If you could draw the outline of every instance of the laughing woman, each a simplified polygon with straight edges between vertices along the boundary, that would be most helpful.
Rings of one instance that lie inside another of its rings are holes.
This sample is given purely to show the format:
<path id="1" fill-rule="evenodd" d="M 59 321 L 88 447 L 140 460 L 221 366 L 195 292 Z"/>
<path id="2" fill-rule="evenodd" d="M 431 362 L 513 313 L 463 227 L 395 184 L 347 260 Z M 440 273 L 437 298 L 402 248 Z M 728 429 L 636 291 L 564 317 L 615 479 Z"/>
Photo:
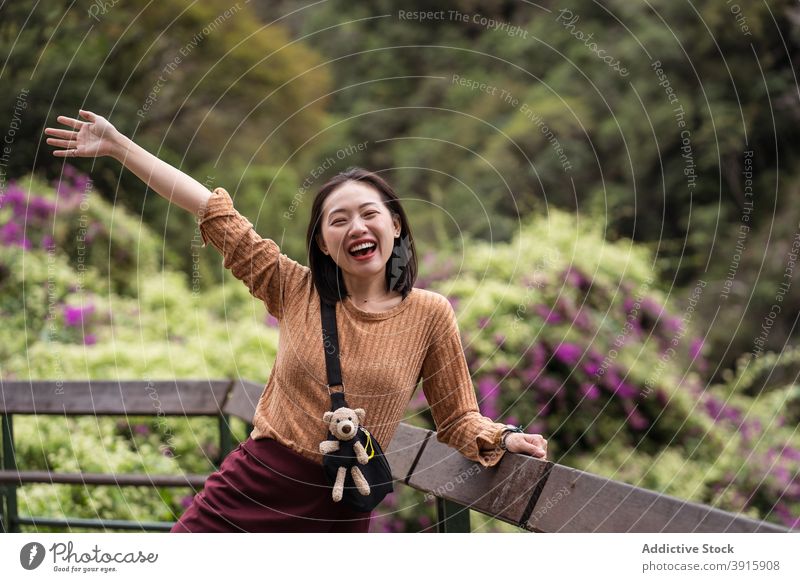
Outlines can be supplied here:
<path id="1" fill-rule="evenodd" d="M 225 458 L 172 530 L 176 532 L 367 532 L 371 515 L 333 501 L 323 473 L 320 443 L 326 439 L 328 428 L 322 417 L 330 406 L 320 316 L 320 298 L 335 304 L 342 373 L 350 407 L 364 409 L 377 442 L 388 445 L 420 380 L 437 429 L 437 439 L 485 467 L 496 465 L 506 451 L 546 458 L 547 442 L 541 435 L 525 433 L 481 415 L 462 347 L 455 313 L 448 299 L 438 293 L 414 287 L 417 269 L 411 229 L 397 195 L 382 177 L 354 167 L 329 179 L 314 197 L 307 233 L 308 268 L 286 256 L 272 239 L 259 237 L 250 221 L 237 212 L 227 190 L 217 186 L 213 191 L 139 147 L 100 116 L 81 109 L 79 119 L 60 116 L 58 121 L 70 129 L 46 128 L 47 140 L 57 157 L 114 157 L 164 198 L 196 216 L 204 247 L 211 243 L 223 256 L 223 262 L 279 322 L 279 347 L 274 366 L 256 408 L 251 435 Z"/>

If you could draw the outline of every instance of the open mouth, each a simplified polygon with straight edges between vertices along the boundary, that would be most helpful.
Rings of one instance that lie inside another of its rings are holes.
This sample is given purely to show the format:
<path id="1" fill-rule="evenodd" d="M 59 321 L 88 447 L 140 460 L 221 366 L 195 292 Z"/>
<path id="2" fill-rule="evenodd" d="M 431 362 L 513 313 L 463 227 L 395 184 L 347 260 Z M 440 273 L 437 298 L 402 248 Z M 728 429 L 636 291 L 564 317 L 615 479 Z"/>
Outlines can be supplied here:
<path id="1" fill-rule="evenodd" d="M 349 254 L 353 257 L 359 260 L 365 260 L 369 258 L 374 255 L 377 249 L 377 245 L 374 243 L 363 243 L 365 244 L 356 245 L 352 251 L 351 250 Z"/>

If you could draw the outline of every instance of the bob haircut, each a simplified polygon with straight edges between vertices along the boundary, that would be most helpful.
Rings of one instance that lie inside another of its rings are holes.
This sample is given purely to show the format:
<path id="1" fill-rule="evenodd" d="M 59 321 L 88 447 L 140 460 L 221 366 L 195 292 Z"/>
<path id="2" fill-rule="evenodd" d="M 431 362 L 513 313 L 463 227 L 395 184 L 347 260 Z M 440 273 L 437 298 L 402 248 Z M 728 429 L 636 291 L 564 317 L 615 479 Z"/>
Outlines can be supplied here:
<path id="1" fill-rule="evenodd" d="M 334 304 L 349 296 L 340 268 L 330 256 L 322 252 L 317 243 L 317 235 L 321 233 L 323 202 L 341 185 L 349 181 L 361 182 L 370 186 L 379 193 L 390 213 L 399 217 L 401 228 L 400 236 L 394 239 L 393 253 L 386 265 L 386 291 L 399 291 L 405 299 L 412 289 L 417 278 L 417 259 L 414 250 L 413 237 L 407 217 L 393 188 L 382 178 L 374 173 L 359 167 L 350 167 L 331 178 L 321 187 L 313 202 L 307 233 L 307 244 L 309 263 L 314 283 L 320 296 L 325 301 Z"/>

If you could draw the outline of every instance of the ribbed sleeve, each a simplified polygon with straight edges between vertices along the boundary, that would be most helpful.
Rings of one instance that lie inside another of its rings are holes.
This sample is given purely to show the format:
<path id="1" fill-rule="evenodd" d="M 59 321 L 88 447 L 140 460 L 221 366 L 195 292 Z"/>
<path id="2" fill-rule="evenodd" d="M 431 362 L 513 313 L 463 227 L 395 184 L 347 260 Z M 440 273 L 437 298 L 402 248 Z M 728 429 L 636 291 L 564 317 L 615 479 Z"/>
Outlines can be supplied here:
<path id="1" fill-rule="evenodd" d="M 505 425 L 494 421 L 480 414 L 473 385 L 461 342 L 456 316 L 452 307 L 447 301 L 439 327 L 434 330 L 434 335 L 422 368 L 422 386 L 436 426 L 438 440 L 456 449 L 468 459 L 479 462 L 485 468 L 499 463 L 505 451 L 499 448 L 499 439 Z"/>
<path id="2" fill-rule="evenodd" d="M 224 267 L 230 270 L 235 277 L 245 283 L 252 295 L 264 301 L 270 314 L 280 320 L 283 316 L 286 295 L 300 284 L 310 273 L 309 269 L 280 252 L 278 245 L 272 239 L 263 238 L 256 233 L 251 222 L 235 209 L 231 197 L 224 188 L 218 187 L 212 193 L 203 211 L 199 213 L 197 221 L 199 226 L 204 247 L 210 243 L 222 254 Z"/>

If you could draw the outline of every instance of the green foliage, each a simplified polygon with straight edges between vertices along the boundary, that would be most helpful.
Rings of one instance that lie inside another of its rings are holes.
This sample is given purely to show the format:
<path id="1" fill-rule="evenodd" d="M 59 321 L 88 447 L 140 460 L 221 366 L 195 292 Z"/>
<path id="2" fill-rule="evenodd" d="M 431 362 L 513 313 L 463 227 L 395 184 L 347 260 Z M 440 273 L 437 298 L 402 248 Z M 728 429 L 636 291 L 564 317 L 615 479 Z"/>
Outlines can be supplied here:
<path id="1" fill-rule="evenodd" d="M 120 207 L 113 209 L 113 230 L 103 225 L 112 222 L 109 205 L 97 198 L 85 176 L 74 174 L 75 181 L 85 183 L 79 190 L 62 180 L 58 193 L 33 179 L 23 184 L 12 183 L 0 206 L 5 220 L 0 247 L 0 375 L 6 379 L 81 379 L 264 378 L 277 352 L 277 331 L 268 320 L 262 304 L 250 296 L 245 287 L 227 271 L 221 284 L 204 293 L 206 269 L 197 270 L 197 288 L 189 289 L 185 275 L 160 267 L 155 260 L 156 238 Z M 69 472 L 109 472 L 149 474 L 209 473 L 219 458 L 219 430 L 215 419 L 166 418 L 161 416 L 119 418 L 95 417 L 15 416 L 17 460 L 21 469 Z M 169 489 L 31 485 L 20 488 L 20 512 L 26 515 L 115 518 L 146 521 L 175 520 L 190 502 L 192 491 Z M 97 259 L 103 249 L 124 249 L 114 261 Z M 236 440 L 246 439 L 243 421 L 231 421 Z"/>
<path id="2" fill-rule="evenodd" d="M 522 423 L 532 432 L 547 435 L 551 457 L 560 463 L 664 493 L 796 527 L 800 503 L 800 440 L 791 427 L 797 426 L 797 405 L 785 406 L 797 400 L 797 389 L 792 385 L 752 395 L 756 379 L 776 369 L 775 356 L 768 354 L 750 369 L 744 364 L 726 386 L 705 387 L 700 376 L 708 368 L 692 317 L 705 289 L 698 285 L 684 306 L 677 305 L 659 289 L 651 254 L 629 241 L 604 242 L 600 223 L 552 210 L 548 217 L 524 223 L 519 236 L 506 245 L 472 241 L 465 243 L 463 262 L 432 287 L 449 297 L 457 312 L 467 359 L 475 378 L 481 413 L 499 422 Z M 781 356 L 784 367 L 791 369 L 800 361 L 800 350 L 789 350 Z M 413 403 L 418 411 L 425 405 L 417 399 Z"/>

